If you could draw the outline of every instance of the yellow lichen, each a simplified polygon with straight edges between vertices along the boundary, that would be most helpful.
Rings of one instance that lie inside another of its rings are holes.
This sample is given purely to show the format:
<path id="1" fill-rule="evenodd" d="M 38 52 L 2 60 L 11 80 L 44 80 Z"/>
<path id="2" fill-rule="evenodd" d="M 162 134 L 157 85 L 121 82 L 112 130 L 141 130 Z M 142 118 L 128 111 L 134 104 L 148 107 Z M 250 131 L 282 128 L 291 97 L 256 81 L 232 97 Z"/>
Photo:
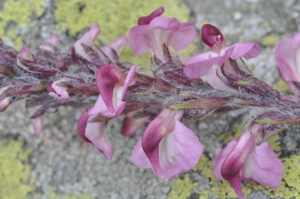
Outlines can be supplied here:
<path id="1" fill-rule="evenodd" d="M 31 20 L 31 19 L 35 19 L 40 16 L 41 16 L 44 11 L 43 4 L 44 6 L 44 0 L 13 0 L 15 1 L 6 0 L 3 5 L 3 9 L 0 13 L 0 34 L 2 38 L 5 41 L 11 41 L 7 43 L 11 43 L 15 48 L 20 49 L 22 45 L 22 38 L 18 35 L 16 34 L 14 26 L 9 26 L 8 24 L 9 22 L 13 24 L 15 24 L 21 28 L 34 26 L 36 24 L 35 20 Z"/>
<path id="2" fill-rule="evenodd" d="M 281 79 L 275 83 L 272 87 L 272 88 L 282 92 L 288 92 L 289 90 L 289 88 L 287 84 Z"/>
<path id="3" fill-rule="evenodd" d="M 274 34 L 269 34 L 271 35 L 268 35 L 262 38 L 261 42 L 264 46 L 271 47 L 275 46 L 276 44 L 280 39 L 280 37 L 279 36 Z"/>
<path id="4" fill-rule="evenodd" d="M 24 149 L 21 142 L 9 140 L 6 144 L 4 141 L 0 142 L 0 198 L 6 199 L 15 199 L 26 198 L 29 192 L 33 191 L 33 186 L 30 185 L 30 168 L 21 163 L 27 159 L 31 151 L 30 149 Z"/>
<path id="5" fill-rule="evenodd" d="M 188 198 L 191 194 L 191 192 L 195 187 L 199 186 L 199 184 L 195 182 L 194 182 L 187 176 L 186 175 L 184 179 L 180 179 L 178 178 L 173 185 L 171 190 L 169 193 L 167 198 L 172 199 L 184 199 Z"/>

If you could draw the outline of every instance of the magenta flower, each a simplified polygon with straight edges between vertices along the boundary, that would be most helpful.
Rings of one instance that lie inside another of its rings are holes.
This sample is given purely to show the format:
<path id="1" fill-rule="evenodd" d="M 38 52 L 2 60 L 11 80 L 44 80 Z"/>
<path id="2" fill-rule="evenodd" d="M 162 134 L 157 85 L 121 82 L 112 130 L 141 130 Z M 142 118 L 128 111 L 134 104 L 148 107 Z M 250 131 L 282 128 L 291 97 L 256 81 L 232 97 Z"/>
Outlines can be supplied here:
<path id="1" fill-rule="evenodd" d="M 197 54 L 193 56 L 186 61 L 186 65 L 184 68 L 184 72 L 187 77 L 192 78 L 198 78 L 207 74 L 212 67 L 212 65 L 220 65 L 226 62 L 230 59 L 236 60 L 243 57 L 249 59 L 257 56 L 261 51 L 260 46 L 256 43 L 237 43 L 232 46 L 226 47 L 226 41 L 221 32 L 215 27 L 211 25 L 207 24 L 202 27 L 202 40 L 214 51 L 211 51 L 204 53 Z"/>
<path id="2" fill-rule="evenodd" d="M 84 34 L 74 45 L 73 49 L 73 53 L 74 53 L 87 60 L 90 61 L 92 60 L 88 54 L 85 51 L 82 45 L 82 44 L 87 46 L 94 50 L 100 57 L 102 56 L 100 50 L 104 52 L 106 56 L 108 56 L 111 60 L 115 60 L 115 56 L 120 54 L 120 53 L 128 43 L 128 41 L 126 35 L 122 35 L 114 41 L 106 46 L 105 46 L 100 49 L 95 45 L 95 41 L 99 35 L 100 33 L 100 28 L 97 22 L 95 22 L 87 33 Z"/>
<path id="3" fill-rule="evenodd" d="M 164 12 L 164 7 L 160 7 L 154 11 L 149 15 L 144 17 L 140 17 L 138 20 L 138 25 L 147 25 L 156 17 L 161 16 Z"/>
<path id="4" fill-rule="evenodd" d="M 61 79 L 53 82 L 49 82 L 47 85 L 48 94 L 53 97 L 59 100 L 66 101 L 68 101 L 70 97 L 67 91 L 67 87 L 63 86 L 64 79 Z"/>
<path id="5" fill-rule="evenodd" d="M 163 9 L 159 8 L 147 17 L 145 19 L 141 19 L 139 23 L 145 25 L 139 25 L 132 28 L 129 33 L 129 43 L 131 47 L 135 54 L 140 55 L 147 53 L 148 48 L 150 48 L 152 55 L 155 56 L 162 61 L 165 61 L 163 49 L 163 43 L 167 46 L 172 46 L 175 51 L 180 51 L 186 48 L 190 44 L 192 43 L 196 35 L 196 32 L 193 23 L 181 23 L 175 18 L 167 18 L 163 16 L 158 16 L 163 13 Z"/>
<path id="6" fill-rule="evenodd" d="M 147 127 L 142 137 L 135 146 L 132 153 L 131 160 L 135 165 L 141 168 L 152 168 L 153 172 L 161 179 L 169 179 L 174 177 L 179 174 L 183 170 L 187 170 L 195 167 L 198 162 L 203 150 L 203 146 L 200 142 L 198 138 L 190 129 L 183 125 L 180 121 L 184 112 L 180 111 L 175 111 L 167 109 L 164 109 Z"/>
<path id="7" fill-rule="evenodd" d="M 213 168 L 213 172 L 216 177 L 220 179 L 229 181 L 239 198 L 245 198 L 241 188 L 240 181 L 247 180 L 251 180 L 272 188 L 276 188 L 280 186 L 283 174 L 283 165 L 271 148 L 269 143 L 265 142 L 258 146 L 255 145 L 256 137 L 257 133 L 252 131 L 252 135 L 247 129 L 238 140 L 234 140 L 229 143 L 221 152 L 217 157 L 214 162 Z"/>
<path id="8" fill-rule="evenodd" d="M 129 71 L 127 75 L 123 70 L 116 66 L 107 65 L 101 67 L 98 71 L 96 79 L 97 86 L 100 94 L 94 106 L 90 109 L 89 114 L 92 115 L 100 114 L 106 117 L 115 118 L 119 116 L 122 112 L 126 104 L 126 101 L 123 101 L 123 99 L 129 86 L 133 83 L 133 79 L 136 68 L 133 64 Z"/>
<path id="9" fill-rule="evenodd" d="M 78 121 L 77 126 L 78 132 L 81 137 L 84 141 L 89 143 L 95 147 L 98 150 L 108 159 L 112 159 L 113 154 L 114 150 L 112 146 L 106 136 L 105 127 L 105 122 L 101 121 L 94 121 L 96 116 L 91 116 L 86 112 L 84 112 Z"/>
<path id="10" fill-rule="evenodd" d="M 300 82 L 300 33 L 298 33 L 290 40 L 287 39 L 279 41 L 275 47 L 275 58 L 279 68 L 280 74 L 284 81 L 288 84 L 291 91 L 298 95 L 300 95 L 300 91 L 295 84 Z"/>

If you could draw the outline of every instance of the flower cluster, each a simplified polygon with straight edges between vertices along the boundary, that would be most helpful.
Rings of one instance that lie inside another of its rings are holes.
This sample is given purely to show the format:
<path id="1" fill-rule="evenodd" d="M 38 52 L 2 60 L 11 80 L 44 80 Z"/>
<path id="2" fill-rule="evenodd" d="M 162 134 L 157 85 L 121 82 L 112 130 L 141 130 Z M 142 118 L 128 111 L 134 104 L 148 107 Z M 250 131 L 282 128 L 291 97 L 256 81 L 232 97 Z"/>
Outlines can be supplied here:
<path id="1" fill-rule="evenodd" d="M 254 58 L 262 51 L 257 43 L 237 43 L 227 47 L 225 37 L 217 27 L 209 24 L 202 25 L 201 40 L 212 50 L 204 53 L 198 53 L 186 59 L 170 53 L 170 46 L 176 52 L 184 49 L 193 42 L 196 36 L 196 31 L 192 23 L 181 23 L 175 18 L 163 17 L 164 8 L 160 7 L 148 16 L 139 18 L 137 26 L 132 27 L 128 35 L 122 35 L 110 44 L 100 47 L 94 44 L 100 33 L 100 27 L 96 22 L 74 45 L 70 55 L 61 53 L 58 48 L 59 44 L 59 36 L 53 35 L 40 46 L 34 54 L 25 44 L 19 53 L 0 41 L 0 111 L 4 111 L 13 102 L 25 98 L 27 110 L 37 136 L 42 130 L 42 115 L 61 106 L 72 106 L 84 110 L 77 124 L 79 136 L 98 150 L 108 159 L 113 159 L 114 149 L 106 135 L 105 126 L 111 119 L 118 118 L 121 114 L 125 115 L 121 132 L 125 136 L 132 136 L 140 129 L 147 126 L 142 136 L 133 148 L 131 159 L 132 163 L 141 168 L 151 168 L 154 174 L 161 179 L 174 178 L 184 170 L 189 170 L 196 166 L 204 149 L 199 139 L 193 131 L 184 125 L 184 121 L 192 119 L 201 119 L 217 111 L 227 112 L 238 110 L 246 115 L 243 134 L 238 138 L 229 142 L 216 158 L 213 167 L 213 172 L 216 177 L 229 182 L 239 198 L 244 198 L 240 181 L 251 180 L 275 189 L 280 185 L 283 174 L 283 165 L 271 148 L 266 139 L 289 126 L 300 122 L 300 62 L 299 58 L 300 48 L 300 34 L 295 35 L 291 40 L 282 40 L 276 45 L 275 56 L 281 76 L 295 96 L 285 96 L 252 74 L 243 60 Z M 127 44 L 137 56 L 151 51 L 151 73 L 144 74 L 138 71 L 136 65 L 122 62 L 118 57 Z"/>

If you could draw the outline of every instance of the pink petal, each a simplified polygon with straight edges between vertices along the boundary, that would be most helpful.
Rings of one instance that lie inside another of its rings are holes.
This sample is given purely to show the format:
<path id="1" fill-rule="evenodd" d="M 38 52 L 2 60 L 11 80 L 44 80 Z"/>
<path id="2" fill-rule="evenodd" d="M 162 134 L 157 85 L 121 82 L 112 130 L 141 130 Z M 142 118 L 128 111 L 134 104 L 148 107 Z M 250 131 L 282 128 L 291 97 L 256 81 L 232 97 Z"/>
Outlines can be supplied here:
<path id="1" fill-rule="evenodd" d="M 143 135 L 142 140 L 142 146 L 145 153 L 150 161 L 152 165 L 153 171 L 159 178 L 165 178 L 165 176 L 160 165 L 159 154 L 159 143 L 161 142 L 165 135 L 172 132 L 174 128 L 175 124 L 175 112 L 168 109 L 164 109 L 147 127 Z"/>
<path id="2" fill-rule="evenodd" d="M 249 59 L 255 57 L 260 54 L 261 50 L 259 44 L 255 43 L 237 43 L 233 45 L 230 47 L 234 47 L 234 50 L 231 55 L 230 58 L 235 60 L 236 59 L 243 57 L 247 59 Z"/>
<path id="3" fill-rule="evenodd" d="M 132 65 L 126 77 L 124 84 L 121 98 L 122 101 L 124 97 L 128 88 L 132 83 L 134 78 L 134 75 L 136 70 L 136 66 L 134 65 Z"/>
<path id="4" fill-rule="evenodd" d="M 22 49 L 21 50 L 18 54 L 17 57 L 19 57 L 25 60 L 29 60 L 31 61 L 33 60 L 31 51 L 30 50 L 26 45 L 23 45 Z"/>
<path id="5" fill-rule="evenodd" d="M 108 109 L 113 113 L 115 112 L 115 108 L 113 104 L 114 87 L 118 84 L 123 85 L 122 79 L 124 81 L 122 76 L 123 70 L 117 67 L 118 66 L 105 65 L 107 66 L 103 66 L 98 70 L 96 80 L 97 86 L 100 93 Z"/>
<path id="6" fill-rule="evenodd" d="M 45 42 L 40 45 L 39 44 L 39 48 L 53 53 L 57 53 L 56 52 L 55 46 L 58 46 L 60 41 L 58 35 L 55 34 L 51 35 L 47 40 L 46 38 Z"/>
<path id="7" fill-rule="evenodd" d="M 11 97 L 6 97 L 1 100 L 0 101 L 0 112 L 5 111 L 3 110 L 7 110 L 6 109 L 9 105 L 11 101 Z"/>
<path id="8" fill-rule="evenodd" d="M 173 47 L 177 51 L 181 50 L 188 46 L 194 39 L 196 34 L 195 29 L 191 23 L 184 23 L 180 24 L 180 22 L 175 18 L 167 18 L 162 16 L 158 16 L 153 19 L 148 25 L 142 25 L 136 26 L 131 29 L 129 33 L 129 43 L 131 47 L 135 54 L 140 55 L 145 54 L 150 47 L 152 53 L 157 57 L 163 61 L 164 60 L 163 53 L 163 44 L 169 45 Z"/>
<path id="9" fill-rule="evenodd" d="M 176 32 L 175 32 L 171 35 L 170 36 L 166 43 L 167 46 L 170 46 L 169 45 L 173 47 L 175 51 L 180 51 L 184 49 L 190 45 L 194 40 L 196 36 L 196 31 L 193 23 L 182 23 Z"/>
<path id="10" fill-rule="evenodd" d="M 155 18 L 150 22 L 149 26 L 150 30 L 161 29 L 159 30 L 169 31 L 173 32 L 178 30 L 180 27 L 180 22 L 175 18 L 169 18 L 162 16 L 160 16 Z"/>
<path id="11" fill-rule="evenodd" d="M 236 174 L 233 178 L 229 179 L 231 180 L 229 181 L 232 187 L 237 195 L 239 199 L 244 199 L 245 197 L 242 191 L 240 180 L 240 178 L 239 174 Z"/>
<path id="12" fill-rule="evenodd" d="M 294 50 L 295 48 L 295 50 L 300 48 L 300 33 L 296 34 L 291 40 L 291 45 Z"/>
<path id="13" fill-rule="evenodd" d="M 97 22 L 95 22 L 92 26 L 89 31 L 84 34 L 74 45 L 74 49 L 75 53 L 88 60 L 89 60 L 89 57 L 84 50 L 82 46 L 82 44 L 86 44 L 85 45 L 90 47 L 93 49 L 95 48 L 94 45 L 95 47 L 94 43 L 100 33 L 100 28 Z"/>
<path id="14" fill-rule="evenodd" d="M 138 167 L 141 168 L 151 168 L 152 166 L 148 158 L 143 150 L 142 145 L 142 139 L 139 139 L 139 140 L 135 146 L 132 152 L 131 159 L 132 163 Z"/>
<path id="15" fill-rule="evenodd" d="M 88 114 L 91 115 L 95 115 L 103 113 L 101 112 L 106 112 L 108 110 L 105 104 L 101 95 L 99 95 L 97 100 L 94 106 L 89 110 Z"/>
<path id="16" fill-rule="evenodd" d="M 44 41 L 51 44 L 54 44 L 52 45 L 57 46 L 59 44 L 60 40 L 58 35 L 56 34 L 52 34 L 49 38 Z"/>
<path id="17" fill-rule="evenodd" d="M 92 118 L 88 121 L 85 131 L 85 136 L 89 139 L 93 146 L 99 150 L 106 158 L 111 160 L 114 152 L 114 150 L 112 146 L 107 138 L 105 130 L 105 122 L 90 122 L 90 120 L 94 117 L 90 117 Z"/>
<path id="18" fill-rule="evenodd" d="M 192 57 L 188 60 L 187 59 L 186 65 L 184 68 L 184 74 L 188 77 L 194 79 L 194 78 L 198 78 L 208 73 L 212 66 L 212 65 L 217 64 L 222 64 L 227 61 L 233 52 L 234 51 L 234 47 L 226 47 L 228 48 L 224 48 L 218 53 L 212 51 L 205 53 L 201 53 Z"/>
<path id="19" fill-rule="evenodd" d="M 296 63 L 296 57 L 297 55 L 295 51 L 292 47 L 290 41 L 291 40 L 280 40 L 275 47 L 275 58 L 282 78 L 287 82 L 291 81 L 295 81 L 300 82 L 299 71 L 300 70 L 298 64 L 300 64 L 300 63 Z"/>
<path id="20" fill-rule="evenodd" d="M 92 122 L 92 120 L 96 117 L 94 116 L 89 116 L 87 112 L 84 112 L 78 121 L 77 126 L 79 134 L 85 141 L 91 144 L 103 154 L 106 158 L 111 159 L 113 154 L 114 150 L 112 146 L 106 136 L 105 127 L 105 122 Z"/>
<path id="21" fill-rule="evenodd" d="M 154 11 L 149 15 L 144 17 L 140 17 L 138 20 L 138 25 L 148 25 L 154 18 L 159 16 L 163 14 L 164 12 L 164 7 L 160 7 Z"/>
<path id="22" fill-rule="evenodd" d="M 147 53 L 148 48 L 150 48 L 153 39 L 149 29 L 148 26 L 136 26 L 132 28 L 131 29 L 129 32 L 129 44 L 134 53 L 138 55 L 142 55 Z"/>
<path id="23" fill-rule="evenodd" d="M 42 105 L 35 105 L 37 106 L 27 107 L 27 111 L 31 120 L 31 122 L 32 124 L 36 135 L 39 135 L 43 129 L 43 126 L 41 117 L 32 118 L 32 116 L 44 106 Z"/>
<path id="24" fill-rule="evenodd" d="M 85 136 L 85 131 L 87 124 L 88 120 L 90 116 L 87 112 L 83 112 L 77 123 L 77 128 L 78 132 L 82 139 L 86 142 L 91 143 L 89 139 Z"/>
<path id="25" fill-rule="evenodd" d="M 125 48 L 128 43 L 128 42 L 127 38 L 125 34 L 122 35 L 111 43 L 101 48 L 102 51 L 111 59 L 113 59 L 115 57 L 115 53 L 117 53 L 117 55 L 120 55 L 121 51 Z"/>
<path id="26" fill-rule="evenodd" d="M 221 69 L 219 66 L 215 65 L 213 65 L 209 71 L 208 72 L 208 73 L 203 76 L 201 76 L 201 78 L 204 82 L 209 84 L 212 87 L 216 89 L 226 91 L 235 92 L 237 91 L 230 87 L 222 81 L 221 77 L 218 76 L 221 75 L 222 75 L 220 71 Z"/>
<path id="27" fill-rule="evenodd" d="M 62 86 L 58 85 L 59 83 L 64 82 L 63 78 L 62 80 L 58 80 L 51 83 L 50 81 L 47 85 L 47 88 L 49 96 L 53 97 L 59 100 L 66 101 L 68 101 L 70 97 L 69 96 L 68 91 L 67 93 L 67 88 Z"/>
<path id="28" fill-rule="evenodd" d="M 226 180 L 230 181 L 233 177 L 237 175 L 245 163 L 249 155 L 252 151 L 254 149 L 256 137 L 254 133 L 250 134 L 251 133 L 247 130 L 246 130 L 239 139 L 233 150 L 231 152 L 227 157 L 224 162 L 222 166 L 221 171 L 222 177 Z"/>
<path id="29" fill-rule="evenodd" d="M 43 129 L 43 126 L 41 117 L 39 117 L 31 119 L 31 122 L 33 126 L 35 134 L 38 135 L 40 134 Z"/>
<path id="30" fill-rule="evenodd" d="M 107 107 L 101 95 L 100 94 L 95 104 L 89 111 L 89 115 L 95 115 L 100 114 L 106 117 L 111 118 L 116 118 L 120 116 L 125 107 L 126 103 L 126 101 L 121 101 L 118 105 L 115 110 L 115 112 L 111 112 Z"/>
<path id="31" fill-rule="evenodd" d="M 277 188 L 280 186 L 284 171 L 282 162 L 277 158 L 277 156 L 271 148 L 269 144 L 270 143 L 265 142 L 260 145 L 255 147 L 255 149 L 251 155 L 248 159 L 242 171 L 243 175 L 246 179 L 250 179 L 271 188 Z"/>
<path id="32" fill-rule="evenodd" d="M 123 121 L 123 123 L 121 133 L 124 136 L 131 136 L 135 134 L 139 129 L 143 127 L 146 122 L 148 118 L 149 117 L 136 118 L 138 119 L 131 117 L 126 117 Z"/>
<path id="33" fill-rule="evenodd" d="M 223 180 L 224 180 L 221 174 L 221 169 L 223 164 L 225 160 L 232 151 L 236 145 L 237 143 L 237 141 L 236 140 L 232 140 L 226 147 L 222 149 L 222 150 L 219 154 L 215 159 L 213 165 L 213 173 L 218 179 Z"/>
<path id="34" fill-rule="evenodd" d="M 167 134 L 159 144 L 159 155 L 160 165 L 163 171 L 165 178 L 169 179 L 174 177 L 184 170 L 192 169 L 198 162 L 203 151 L 203 146 L 200 142 L 197 136 L 188 128 L 178 121 L 176 121 L 175 127 L 172 133 Z"/>

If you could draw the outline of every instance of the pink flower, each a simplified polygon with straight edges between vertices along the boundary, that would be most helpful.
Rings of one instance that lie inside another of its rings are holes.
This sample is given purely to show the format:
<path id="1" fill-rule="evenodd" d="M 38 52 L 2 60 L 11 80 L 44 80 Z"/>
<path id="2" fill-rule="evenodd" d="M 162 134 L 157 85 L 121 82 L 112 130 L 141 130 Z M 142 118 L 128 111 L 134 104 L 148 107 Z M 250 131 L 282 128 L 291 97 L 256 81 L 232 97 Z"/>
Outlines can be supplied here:
<path id="1" fill-rule="evenodd" d="M 131 111 L 123 121 L 123 123 L 121 133 L 124 136 L 131 136 L 135 134 L 138 130 L 144 126 L 146 122 L 146 121 L 150 118 L 146 116 L 144 117 L 138 118 L 134 118 L 134 113 L 133 115 Z"/>
<path id="2" fill-rule="evenodd" d="M 18 53 L 17 58 L 17 65 L 21 68 L 27 71 L 31 72 L 30 68 L 29 70 L 28 67 L 23 64 L 22 64 L 21 60 L 32 61 L 34 61 L 33 58 L 32 54 L 29 48 L 25 45 L 24 44 L 20 52 Z"/>
<path id="3" fill-rule="evenodd" d="M 106 136 L 105 127 L 105 122 L 101 121 L 97 121 L 97 120 L 96 116 L 91 116 L 86 112 L 84 112 L 78 121 L 77 126 L 78 132 L 81 137 L 84 141 L 89 143 L 92 145 L 102 153 L 106 158 L 111 159 L 115 150 L 113 148 Z"/>
<path id="4" fill-rule="evenodd" d="M 85 59 L 89 61 L 91 61 L 90 57 L 89 56 L 85 51 L 82 45 L 83 44 L 90 47 L 91 48 L 96 51 L 97 50 L 95 45 L 94 43 L 100 33 L 100 28 L 97 22 L 95 22 L 92 26 L 88 32 L 86 32 L 74 45 L 72 54 L 73 53 L 74 53 Z"/>
<path id="5" fill-rule="evenodd" d="M 40 134 L 43 129 L 42 119 L 41 116 L 37 117 L 33 117 L 36 113 L 38 111 L 44 106 L 41 105 L 35 105 L 37 106 L 27 107 L 27 111 L 30 117 L 31 122 L 33 126 L 35 134 L 38 135 Z"/>
<path id="6" fill-rule="evenodd" d="M 190 44 L 192 43 L 196 35 L 196 32 L 193 23 L 181 23 L 175 18 L 167 18 L 163 16 L 158 16 L 163 13 L 164 9 L 159 8 L 147 17 L 139 20 L 139 24 L 145 24 L 132 27 L 129 33 L 129 43 L 131 47 L 135 54 L 140 55 L 147 53 L 149 47 L 153 56 L 155 56 L 162 61 L 165 61 L 163 49 L 163 43 L 167 46 L 172 46 L 175 51 L 180 51 L 186 48 Z"/>
<path id="7" fill-rule="evenodd" d="M 101 47 L 101 49 L 105 54 L 106 55 L 112 60 L 118 60 L 118 57 L 122 51 L 126 46 L 128 44 L 128 40 L 125 34 L 123 35 L 122 35 L 116 39 L 111 43 L 103 47 Z"/>
<path id="8" fill-rule="evenodd" d="M 5 97 L 1 99 L 1 98 L 0 99 L 0 112 L 4 111 L 9 105 L 11 101 L 11 97 Z M 10 87 L 11 86 L 7 86 L 0 88 L 0 97 L 1 97 L 1 95 L 5 93 Z"/>
<path id="9" fill-rule="evenodd" d="M 161 179 L 167 178 L 168 179 L 172 178 L 179 174 L 183 170 L 194 168 L 198 162 L 203 150 L 203 146 L 195 134 L 180 122 L 184 111 L 175 111 L 167 109 L 164 109 L 147 127 L 142 137 L 135 146 L 132 153 L 131 160 L 135 165 L 141 168 L 152 168 L 153 172 Z"/>
<path id="10" fill-rule="evenodd" d="M 231 46 L 226 47 L 226 41 L 221 32 L 215 27 L 211 25 L 207 24 L 202 27 L 202 40 L 214 51 L 211 51 L 204 53 L 197 54 L 193 56 L 186 61 L 186 65 L 184 68 L 184 72 L 187 77 L 192 78 L 198 78 L 208 73 L 214 64 L 220 65 L 226 62 L 230 59 L 236 60 L 243 57 L 249 59 L 257 56 L 261 51 L 260 46 L 256 43 L 237 43 Z"/>
<path id="11" fill-rule="evenodd" d="M 49 82 L 47 85 L 47 88 L 49 96 L 53 97 L 59 100 L 66 101 L 68 101 L 70 97 L 67 91 L 67 87 L 63 86 L 64 79 L 61 79 L 53 82 Z"/>
<path id="12" fill-rule="evenodd" d="M 59 45 L 60 41 L 59 37 L 57 36 L 59 35 L 54 34 L 52 35 L 47 39 L 45 41 L 43 44 L 39 45 L 39 48 L 53 53 L 56 53 L 57 49 L 53 48 Z"/>
<path id="13" fill-rule="evenodd" d="M 101 57 L 102 57 L 100 50 L 104 52 L 106 56 L 112 60 L 116 60 L 115 56 L 120 54 L 120 53 L 128 43 L 128 41 L 126 35 L 122 35 L 114 41 L 108 45 L 103 47 L 100 49 L 95 45 L 95 41 L 99 35 L 100 33 L 100 28 L 97 22 L 95 22 L 87 33 L 86 33 L 74 44 L 73 51 L 73 55 L 74 57 L 74 53 L 87 60 L 90 61 L 92 60 L 90 56 L 86 53 L 82 45 L 88 46 L 89 47 L 93 50 Z"/>
<path id="14" fill-rule="evenodd" d="M 89 112 L 90 115 L 102 114 L 103 116 L 113 118 L 118 117 L 122 112 L 126 104 L 126 101 L 123 101 L 123 99 L 129 86 L 132 84 L 134 75 L 136 68 L 133 64 L 131 68 L 130 67 L 130 71 L 126 74 L 123 70 L 116 66 L 107 65 L 101 67 L 98 71 L 96 79 L 97 86 L 100 94 L 94 106 Z"/>
<path id="15" fill-rule="evenodd" d="M 221 152 L 217 157 L 214 162 L 213 168 L 213 172 L 216 177 L 220 179 L 229 181 L 239 198 L 245 198 L 241 188 L 240 181 L 247 180 L 251 180 L 272 188 L 276 188 L 280 186 L 281 181 L 283 174 L 283 166 L 282 162 L 278 159 L 276 155 L 272 150 L 269 144 L 265 142 L 258 146 L 255 145 L 256 137 L 258 132 L 252 132 L 252 135 L 247 129 L 238 140 L 234 140 L 229 143 Z"/>
<path id="16" fill-rule="evenodd" d="M 275 47 L 275 56 L 281 76 L 285 82 L 289 85 L 291 91 L 298 95 L 300 95 L 300 91 L 295 84 L 300 82 L 300 33 L 298 33 L 290 40 L 287 39 L 279 41 Z"/>

